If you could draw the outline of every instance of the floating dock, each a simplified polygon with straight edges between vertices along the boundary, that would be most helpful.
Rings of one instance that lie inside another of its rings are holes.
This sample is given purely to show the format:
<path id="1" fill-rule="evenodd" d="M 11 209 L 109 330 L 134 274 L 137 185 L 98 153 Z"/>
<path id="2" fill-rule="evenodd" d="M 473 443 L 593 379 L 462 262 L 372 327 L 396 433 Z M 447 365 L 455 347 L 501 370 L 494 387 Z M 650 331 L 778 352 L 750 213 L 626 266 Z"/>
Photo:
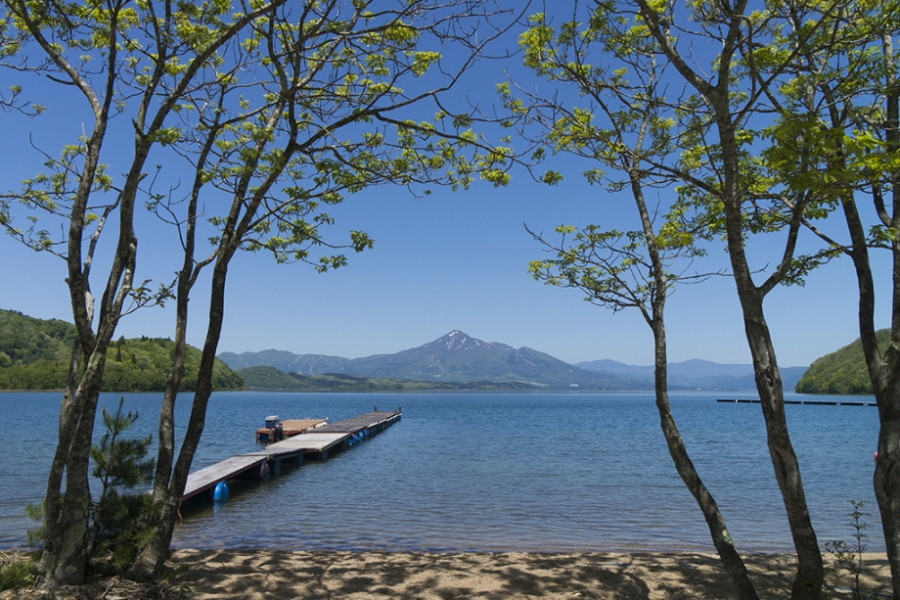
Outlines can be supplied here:
<path id="1" fill-rule="evenodd" d="M 877 402 L 853 401 L 810 400 L 784 400 L 784 404 L 803 405 L 859 406 L 877 406 Z M 719 398 L 716 402 L 723 403 L 760 403 L 760 399 L 732 398 Z"/>
<path id="2" fill-rule="evenodd" d="M 373 412 L 367 413 L 348 419 L 332 423 L 323 423 L 323 419 L 317 421 L 317 426 L 304 428 L 300 433 L 271 444 L 260 450 L 238 455 L 189 474 L 183 495 L 182 501 L 204 494 L 213 494 L 218 485 L 234 478 L 265 480 L 272 473 L 279 474 L 282 462 L 301 462 L 307 456 L 322 459 L 327 458 L 330 451 L 352 447 L 364 439 L 380 432 L 401 419 L 402 411 L 380 411 L 376 408 Z"/>
<path id="3" fill-rule="evenodd" d="M 259 443 L 269 443 L 282 440 L 286 437 L 291 437 L 322 426 L 327 425 L 327 419 L 300 419 L 280 421 L 279 417 L 275 416 L 266 417 L 266 426 L 256 430 L 256 441 Z"/>

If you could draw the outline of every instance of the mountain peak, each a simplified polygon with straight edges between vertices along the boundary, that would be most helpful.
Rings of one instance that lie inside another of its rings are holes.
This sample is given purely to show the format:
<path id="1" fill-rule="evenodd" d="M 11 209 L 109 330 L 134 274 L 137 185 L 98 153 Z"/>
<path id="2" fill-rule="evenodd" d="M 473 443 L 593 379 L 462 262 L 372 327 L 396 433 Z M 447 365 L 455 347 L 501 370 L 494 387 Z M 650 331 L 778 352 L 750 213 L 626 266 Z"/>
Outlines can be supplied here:
<path id="1" fill-rule="evenodd" d="M 458 329 L 455 329 L 446 335 L 437 339 L 422 347 L 443 352 L 463 352 L 471 350 L 513 350 L 503 344 L 491 344 L 473 337 Z"/>
<path id="2" fill-rule="evenodd" d="M 427 345 L 435 348 L 439 348 L 445 351 L 452 352 L 490 348 L 492 345 L 472 337 L 459 330 L 453 330 L 442 337 Z"/>

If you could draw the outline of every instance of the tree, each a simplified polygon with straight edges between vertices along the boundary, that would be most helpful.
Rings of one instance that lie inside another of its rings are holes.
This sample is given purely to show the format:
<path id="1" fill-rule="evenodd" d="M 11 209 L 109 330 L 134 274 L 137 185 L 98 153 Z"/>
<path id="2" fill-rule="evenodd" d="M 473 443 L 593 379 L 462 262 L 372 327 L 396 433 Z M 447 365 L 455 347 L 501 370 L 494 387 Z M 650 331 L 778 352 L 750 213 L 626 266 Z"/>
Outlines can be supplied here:
<path id="1" fill-rule="evenodd" d="M 785 419 L 783 388 L 764 309 L 764 297 L 779 285 L 802 282 L 807 272 L 832 256 L 831 249 L 802 256 L 796 250 L 803 221 L 821 215 L 825 202 L 811 194 L 795 193 L 767 177 L 756 150 L 764 127 L 771 122 L 768 93 L 775 93 L 773 78 L 755 77 L 755 63 L 742 59 L 741 48 L 763 46 L 784 24 L 763 11 L 749 13 L 746 1 L 680 4 L 639 1 L 635 3 L 595 2 L 586 15 L 575 11 L 559 28 L 560 47 L 549 45 L 553 38 L 540 31 L 544 16 L 539 14 L 526 55 L 538 68 L 549 62 L 569 75 L 589 82 L 576 91 L 596 101 L 595 93 L 612 79 L 632 85 L 626 105 L 633 124 L 657 110 L 669 119 L 654 118 L 654 135 L 673 144 L 679 160 L 669 163 L 650 153 L 642 155 L 645 165 L 634 171 L 623 186 L 638 180 L 643 187 L 672 182 L 679 197 L 671 211 L 670 227 L 692 214 L 706 237 L 725 241 L 745 327 L 766 427 L 768 445 L 799 561 L 792 592 L 794 598 L 820 598 L 824 574 L 822 557 L 806 503 L 800 471 Z M 592 110 L 582 110 L 569 122 L 553 125 L 560 131 L 557 145 L 581 149 L 584 138 L 595 137 L 594 156 L 621 155 L 626 167 L 636 148 L 591 125 Z M 750 234 L 769 237 L 783 248 L 774 271 L 759 282 L 745 243 Z M 592 78 L 605 70 L 573 55 L 558 55 L 567 46 L 594 44 L 599 52 L 592 62 L 606 66 L 606 81 Z M 643 54 L 671 67 L 659 82 L 633 56 Z M 784 74 L 792 58 L 789 53 L 768 65 L 772 73 Z M 568 253 L 580 257 L 594 250 L 593 244 L 581 243 Z M 584 286 L 609 286 L 608 279 L 578 282 Z M 627 238 L 619 253 L 636 247 L 634 238 Z M 646 229 L 639 233 L 641 243 L 652 243 Z M 665 271 L 657 266 L 648 279 L 659 278 Z M 593 232 L 587 229 L 581 241 L 589 239 Z M 635 265 L 636 259 L 628 257 L 625 265 Z M 605 272 L 616 273 L 612 262 Z"/>
<path id="2" fill-rule="evenodd" d="M 471 117 L 448 112 L 441 99 L 501 29 L 479 30 L 493 17 L 487 4 L 467 1 L 453 10 L 430 2 L 410 2 L 375 14 L 367 12 L 368 3 L 361 3 L 346 17 L 339 2 L 295 13 L 280 10 L 255 31 L 252 45 L 259 49 L 257 73 L 265 71 L 271 96 L 258 105 L 246 101 L 232 114 L 230 94 L 245 93 L 236 80 L 206 105 L 214 110 L 196 112 L 196 124 L 186 123 L 182 130 L 203 132 L 179 146 L 191 159 L 196 174 L 183 219 L 175 218 L 177 206 L 160 197 L 157 207 L 183 228 L 184 263 L 178 278 L 176 336 L 177 347 L 183 350 L 188 313 L 188 297 L 201 269 L 210 264 L 213 270 L 207 334 L 190 422 L 174 464 L 173 409 L 184 357 L 179 350 L 168 381 L 160 421 L 160 442 L 153 496 L 164 508 L 156 533 L 132 573 L 151 578 L 163 567 L 194 451 L 199 440 L 210 389 L 209 382 L 224 311 L 225 280 L 229 263 L 239 249 L 270 251 L 278 261 L 311 262 L 311 249 L 330 246 L 318 231 L 332 219 L 319 209 L 376 184 L 410 185 L 437 184 L 465 188 L 476 174 L 499 185 L 506 181 L 506 150 L 485 145 L 469 128 Z M 201 260 L 195 259 L 199 199 L 212 188 L 233 199 L 227 216 L 213 223 L 219 228 L 212 254 Z M 433 76 L 433 85 L 413 94 L 399 85 L 406 80 L 422 78 L 441 63 L 440 53 L 416 49 L 449 44 L 457 47 L 456 65 L 442 64 L 443 78 Z M 435 102 L 434 120 L 415 120 L 405 117 L 425 101 Z M 320 257 L 314 265 L 319 272 L 344 265 L 347 259 L 340 254 Z M 359 252 L 372 244 L 362 232 L 351 232 L 350 248 Z M 280 190 L 275 187 L 287 179 L 292 185 Z"/>
<path id="3" fill-rule="evenodd" d="M 755 600 L 758 596 L 741 557 L 730 536 L 721 511 L 693 465 L 670 408 L 668 397 L 665 307 L 667 297 L 679 284 L 702 280 L 709 275 L 690 274 L 687 266 L 675 273 L 676 264 L 704 255 L 689 222 L 680 214 L 663 215 L 648 204 L 646 190 L 671 186 L 674 180 L 659 167 L 678 159 L 662 90 L 666 67 L 657 64 L 652 40 L 635 36 L 628 39 L 628 49 L 617 56 L 627 66 L 612 65 L 606 60 L 598 61 L 591 44 L 606 34 L 614 39 L 613 30 L 603 18 L 591 19 L 580 30 L 578 21 L 564 21 L 555 31 L 546 13 L 532 16 L 532 27 L 520 37 L 525 63 L 549 81 L 563 86 L 559 94 L 529 95 L 525 102 L 512 96 L 509 86 L 502 86 L 505 102 L 524 129 L 532 130 L 532 135 L 546 140 L 554 153 L 564 153 L 586 159 L 591 167 L 584 173 L 589 183 L 601 185 L 612 195 L 627 189 L 636 207 L 640 229 L 624 232 L 589 225 L 580 230 L 568 225 L 556 229 L 562 236 L 560 243 L 550 243 L 540 234 L 530 232 L 554 257 L 531 262 L 530 270 L 534 278 L 551 285 L 580 289 L 591 303 L 617 310 L 636 307 L 652 331 L 654 343 L 655 393 L 661 428 L 676 469 L 701 509 L 720 558 L 740 597 Z M 571 107 L 561 97 L 579 97 L 589 104 Z M 542 179 L 554 184 L 560 175 L 550 172 Z"/>
<path id="4" fill-rule="evenodd" d="M 72 309 L 78 336 L 60 416 L 59 441 L 47 487 L 42 571 L 47 585 L 82 582 L 85 572 L 90 492 L 87 475 L 94 418 L 107 353 L 119 319 L 127 312 L 171 299 L 176 300 L 175 352 L 161 416 L 154 496 L 164 515 L 133 572 L 152 576 L 162 565 L 193 454 L 202 433 L 215 353 L 224 314 L 225 284 L 229 263 L 239 250 L 269 250 L 280 261 L 314 262 L 320 271 L 345 265 L 344 255 L 313 256 L 313 249 L 342 246 L 361 251 L 373 243 L 363 232 L 351 232 L 349 242 L 327 242 L 324 231 L 334 220 L 322 209 L 377 184 L 466 186 L 477 176 L 502 185 L 507 179 L 508 152 L 479 140 L 468 114 L 444 107 L 441 98 L 472 65 L 484 44 L 500 33 L 489 21 L 501 12 L 486 0 L 376 2 L 363 0 L 292 3 L 281 0 L 248 3 L 151 1 L 68 4 L 6 0 L 0 27 L 5 68 L 44 74 L 64 92 L 72 90 L 88 105 L 93 124 L 77 143 L 65 146 L 59 158 L 47 157 L 47 172 L 25 181 L 23 191 L 8 194 L 1 222 L 11 234 L 36 249 L 55 253 L 66 260 Z M 191 418 L 176 462 L 172 432 L 172 409 L 183 369 L 189 292 L 206 266 L 211 267 L 208 323 Z M 156 291 L 137 279 L 139 227 L 136 210 L 140 198 L 178 227 L 185 252 L 176 282 L 163 282 Z M 105 225 L 115 217 L 117 241 L 102 296 L 96 311 L 90 273 Z M 36 216 L 28 227 L 16 228 L 10 199 L 65 226 L 65 236 L 57 240 Z M 175 200 L 180 174 L 190 172 L 191 186 L 183 202 Z M 214 238 L 211 254 L 198 259 L 197 235 Z M 133 140 L 130 152 L 111 146 L 120 135 Z M 440 46 L 451 48 L 458 61 L 441 59 Z M 169 167 L 152 171 L 151 155 Z"/>
<path id="5" fill-rule="evenodd" d="M 140 534 L 146 529 L 146 522 L 155 517 L 149 498 L 143 493 L 127 493 L 139 484 L 150 483 L 153 471 L 153 461 L 145 459 L 153 436 L 125 439 L 124 434 L 138 419 L 138 412 L 123 413 L 124 397 L 121 397 L 115 413 L 111 414 L 104 408 L 101 415 L 105 431 L 99 442 L 91 448 L 91 457 L 94 465 L 93 474 L 100 482 L 101 486 L 99 497 L 93 506 L 92 523 L 88 546 L 88 554 L 95 557 L 109 553 L 114 564 L 130 564 L 139 545 Z"/>
<path id="6" fill-rule="evenodd" d="M 768 134 L 783 145 L 766 154 L 768 169 L 791 191 L 803 190 L 818 197 L 821 211 L 839 212 L 846 226 L 846 236 L 819 224 L 811 218 L 803 222 L 834 252 L 851 258 L 859 295 L 858 320 L 862 352 L 879 410 L 880 425 L 874 484 L 891 571 L 894 598 L 900 598 L 900 391 L 898 352 L 900 348 L 900 244 L 897 233 L 900 220 L 897 153 L 900 148 L 900 99 L 894 39 L 900 31 L 900 17 L 897 6 L 845 0 L 809 6 L 789 4 L 772 7 L 772 14 L 786 25 L 767 50 L 752 46 L 744 48 L 747 60 L 759 65 L 758 78 L 772 78 L 771 64 L 789 55 L 792 60 L 771 101 L 777 117 Z M 872 260 L 871 251 L 881 249 L 890 253 L 890 272 L 885 279 L 890 281 L 891 325 L 885 341 L 877 328 L 875 307 L 877 264 Z M 864 202 L 872 202 L 873 212 L 866 214 Z M 782 141 L 790 140 L 790 152 Z"/>

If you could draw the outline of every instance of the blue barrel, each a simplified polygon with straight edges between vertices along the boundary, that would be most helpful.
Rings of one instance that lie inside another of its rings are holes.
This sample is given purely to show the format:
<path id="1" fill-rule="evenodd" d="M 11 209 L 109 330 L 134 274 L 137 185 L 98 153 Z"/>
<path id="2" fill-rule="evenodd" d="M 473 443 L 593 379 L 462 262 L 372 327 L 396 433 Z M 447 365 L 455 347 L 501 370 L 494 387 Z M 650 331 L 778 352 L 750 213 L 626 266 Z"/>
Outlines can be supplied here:
<path id="1" fill-rule="evenodd" d="M 224 502 L 228 500 L 230 493 L 229 488 L 227 482 L 223 481 L 218 483 L 214 489 L 213 496 L 213 502 Z"/>

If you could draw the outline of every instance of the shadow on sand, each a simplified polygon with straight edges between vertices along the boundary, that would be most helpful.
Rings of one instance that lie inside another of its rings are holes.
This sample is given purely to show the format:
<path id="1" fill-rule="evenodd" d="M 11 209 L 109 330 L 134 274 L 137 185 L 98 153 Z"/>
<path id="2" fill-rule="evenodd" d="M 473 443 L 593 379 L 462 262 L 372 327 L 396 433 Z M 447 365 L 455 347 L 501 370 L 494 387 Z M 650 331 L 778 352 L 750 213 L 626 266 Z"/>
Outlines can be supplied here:
<path id="1" fill-rule="evenodd" d="M 174 583 L 182 587 L 185 598 L 244 600 L 284 598 L 317 600 L 338 599 L 410 599 L 432 600 L 467 599 L 506 600 L 519 598 L 653 600 L 733 598 L 730 585 L 714 555 L 690 553 L 588 554 L 541 554 L 529 553 L 467 554 L 311 552 L 232 550 L 210 551 L 180 550 L 173 555 Z M 762 598 L 788 598 L 793 567 L 792 557 L 756 553 L 745 558 Z M 866 589 L 883 592 L 890 582 L 883 554 L 866 558 Z M 849 596 L 839 588 L 850 584 L 831 566 L 828 575 L 829 585 L 836 586 L 835 597 Z"/>

